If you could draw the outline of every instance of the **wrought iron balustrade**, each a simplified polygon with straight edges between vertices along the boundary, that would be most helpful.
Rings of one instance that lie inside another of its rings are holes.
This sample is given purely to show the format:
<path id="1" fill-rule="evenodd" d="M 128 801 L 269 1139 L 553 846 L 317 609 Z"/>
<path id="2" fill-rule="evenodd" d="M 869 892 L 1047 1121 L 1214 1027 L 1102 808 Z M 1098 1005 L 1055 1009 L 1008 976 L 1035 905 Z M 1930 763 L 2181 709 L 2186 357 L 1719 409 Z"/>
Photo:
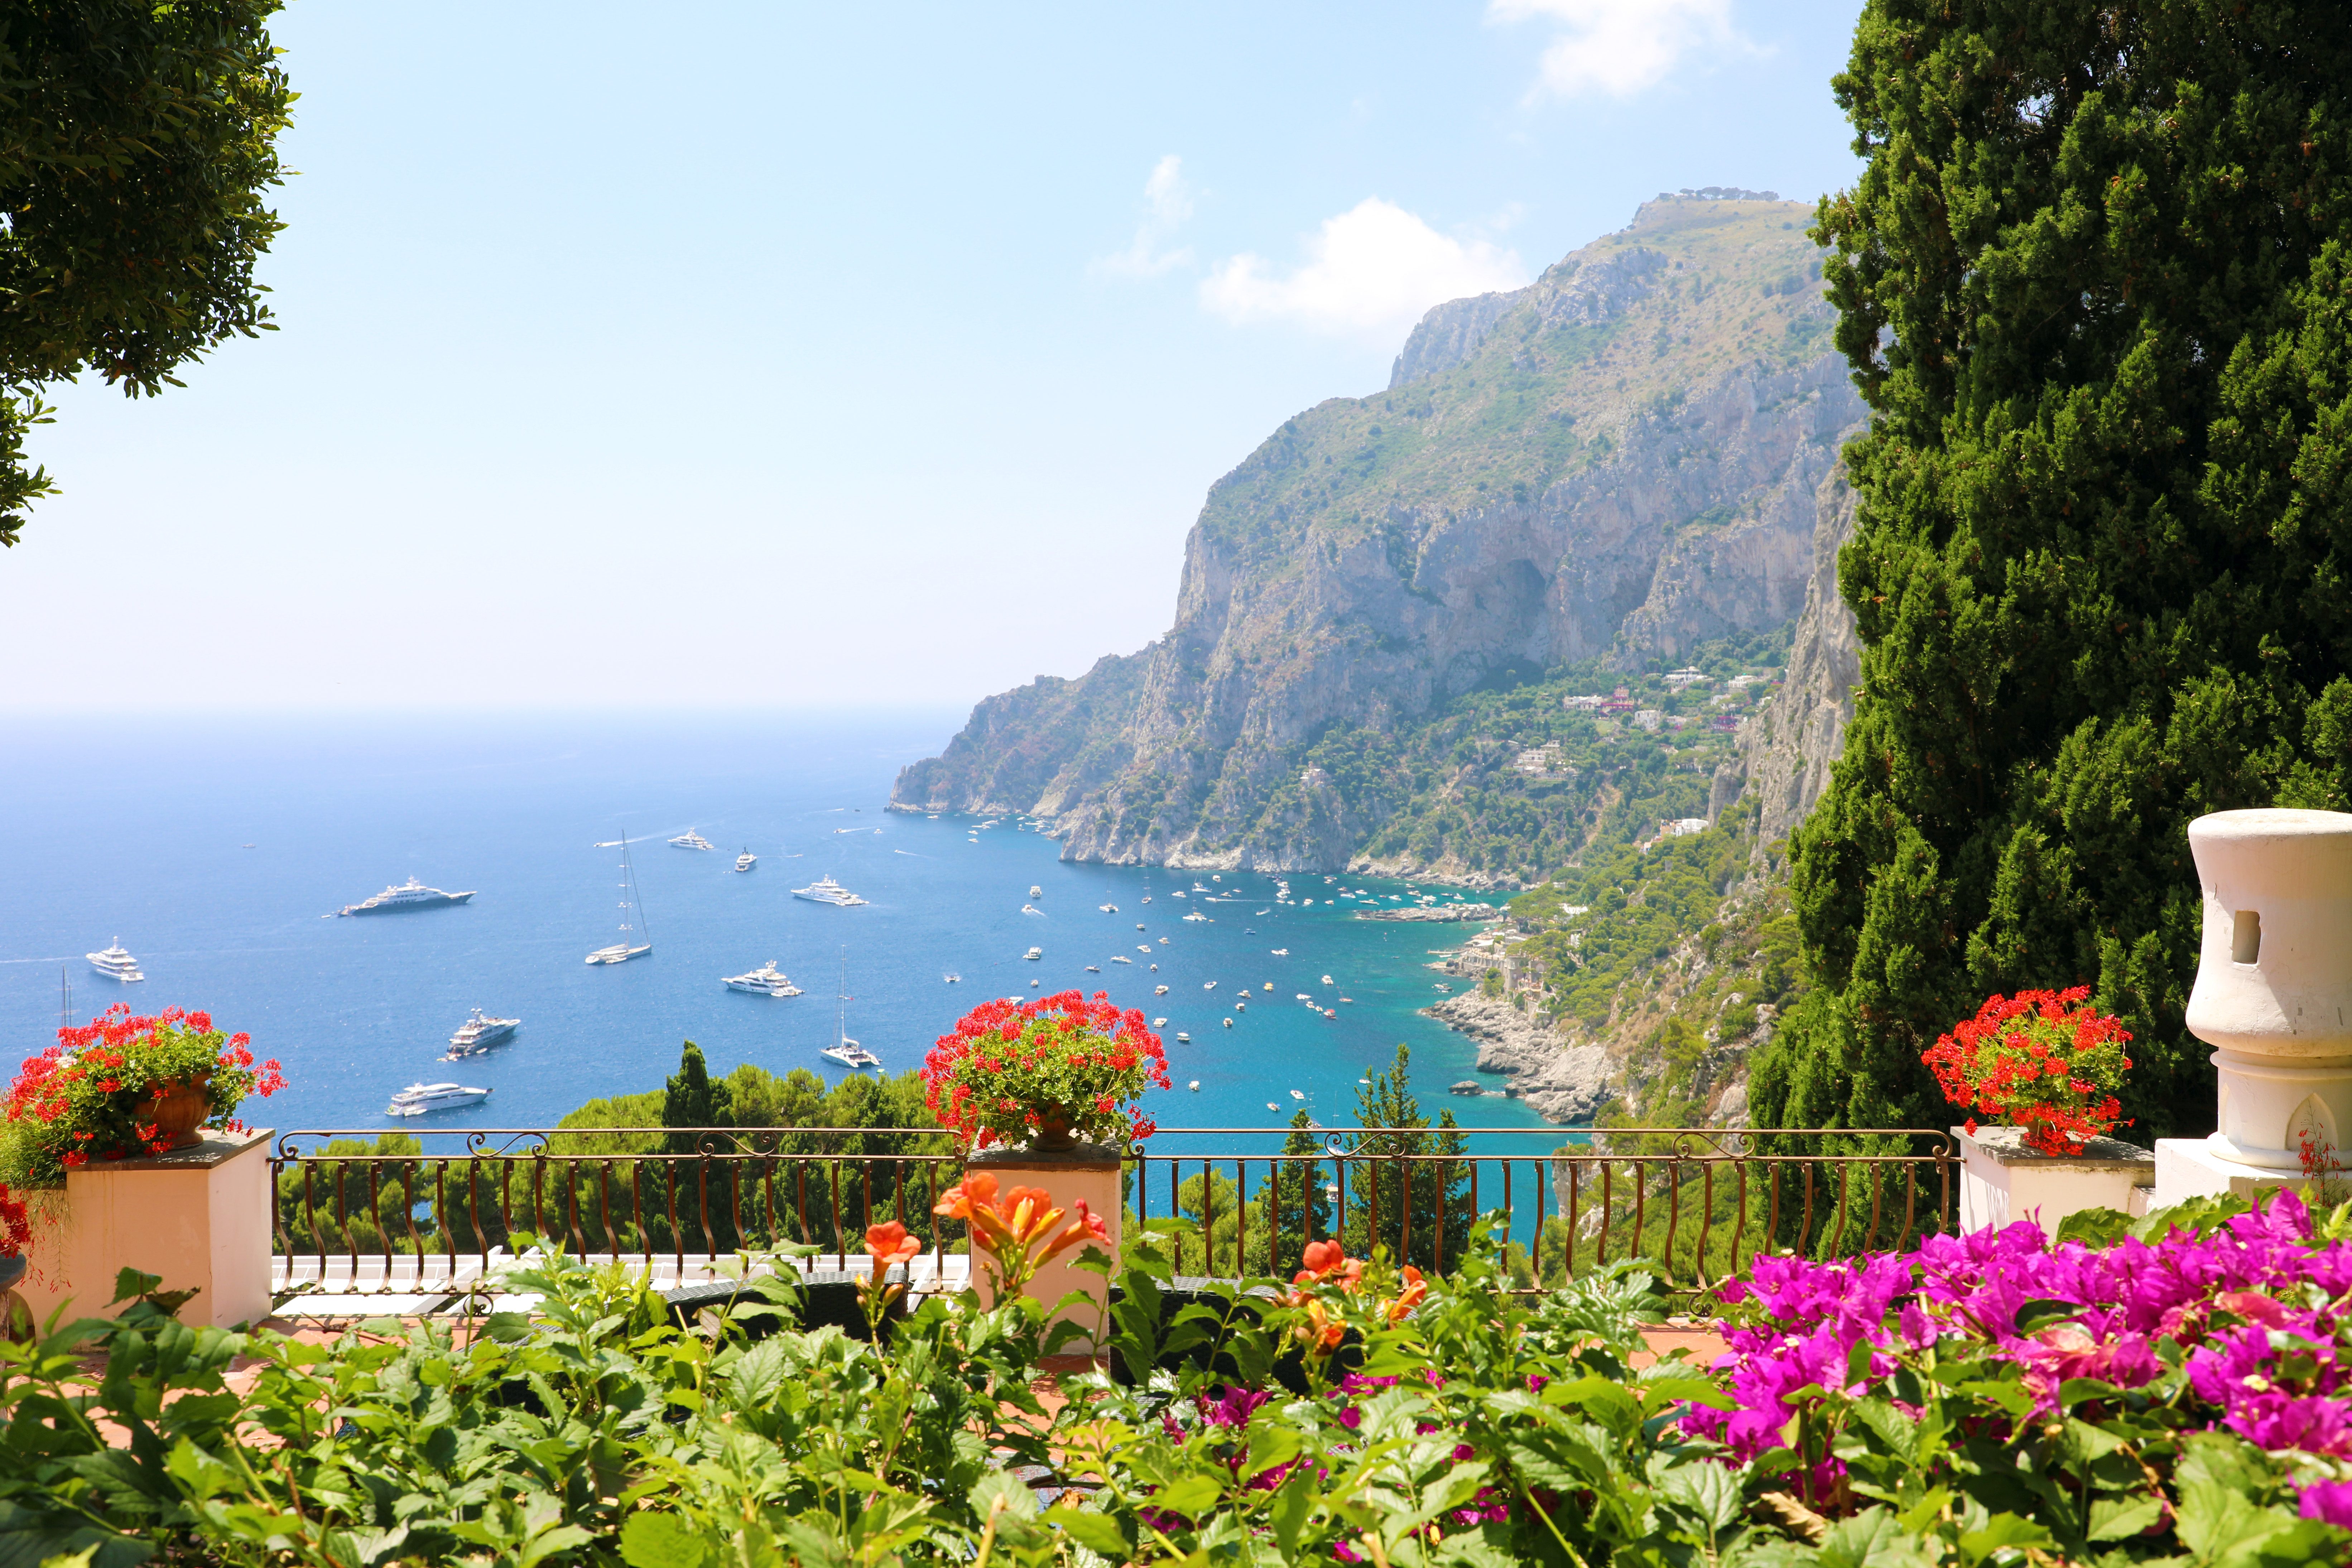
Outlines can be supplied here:
<path id="1" fill-rule="evenodd" d="M 1313 1129 L 1314 1151 L 1282 1150 L 1290 1128 L 1171 1129 L 1125 1154 L 1126 1206 L 1175 1250 L 1180 1270 L 1215 1275 L 1288 1274 L 1309 1241 L 1338 1236 L 1357 1255 L 1377 1245 L 1430 1272 L 1451 1273 L 1477 1215 L 1505 1211 L 1519 1285 L 1550 1284 L 1614 1258 L 1644 1258 L 1672 1287 L 1697 1289 L 1737 1271 L 1759 1248 L 1843 1255 L 1897 1246 L 1956 1223 L 1958 1150 L 1947 1132 L 1919 1130 L 1774 1131 L 1675 1129 L 1578 1130 L 1462 1128 L 1456 1153 L 1434 1145 L 1441 1129 Z M 964 1161 L 940 1131 L 856 1129 L 373 1130 L 282 1132 L 271 1156 L 279 1288 L 391 1291 L 458 1288 L 488 1273 L 513 1237 L 530 1233 L 584 1259 L 612 1257 L 656 1266 L 674 1283 L 705 1276 L 713 1258 L 797 1246 L 854 1256 L 869 1224 L 895 1217 L 930 1243 L 928 1275 L 947 1279 L 964 1248 L 961 1225 L 932 1215 L 938 1197 L 962 1176 Z"/>

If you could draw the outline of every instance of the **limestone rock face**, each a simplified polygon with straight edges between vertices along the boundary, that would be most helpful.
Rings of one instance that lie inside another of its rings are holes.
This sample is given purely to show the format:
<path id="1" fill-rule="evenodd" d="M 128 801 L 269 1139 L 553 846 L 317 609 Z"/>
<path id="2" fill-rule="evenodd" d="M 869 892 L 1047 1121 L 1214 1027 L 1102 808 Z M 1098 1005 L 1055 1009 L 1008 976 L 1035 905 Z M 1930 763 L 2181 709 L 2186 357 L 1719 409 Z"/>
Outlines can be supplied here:
<path id="1" fill-rule="evenodd" d="M 1859 681 L 1860 640 L 1853 613 L 1838 594 L 1837 552 L 1853 534 L 1858 500 L 1840 469 L 1824 478 L 1817 495 L 1811 571 L 1781 689 L 1749 724 L 1743 736 L 1749 787 L 1759 795 L 1759 844 L 1783 838 L 1801 823 L 1825 790 L 1853 711 L 1853 691 Z"/>
<path id="2" fill-rule="evenodd" d="M 1473 992 L 1449 997 L 1424 1011 L 1481 1044 L 1475 1068 L 1482 1072 L 1509 1074 L 1529 1105 L 1549 1121 L 1564 1123 L 1589 1121 L 1607 1097 L 1611 1064 L 1607 1051 L 1596 1042 L 1573 1046 L 1538 1016 L 1514 1008 L 1507 1000 Z"/>
<path id="3" fill-rule="evenodd" d="M 1189 538 L 1173 628 L 1140 653 L 985 700 L 943 755 L 907 768 L 892 795 L 901 809 L 1027 810 L 1045 817 L 1068 859 L 1284 871 L 1337 870 L 1398 807 L 1390 784 L 1328 773 L 1306 754 L 1338 722 L 1383 734 L 1507 672 L 1600 656 L 1630 668 L 1722 633 L 1775 628 L 1806 609 L 1822 574 L 1823 489 L 1863 409 L 1828 337 L 1831 321 L 1797 203 L 1667 199 L 1644 205 L 1633 226 L 1570 256 L 1526 289 L 1441 305 L 1413 331 L 1386 393 L 1327 402 L 1293 418 L 1214 487 Z"/>

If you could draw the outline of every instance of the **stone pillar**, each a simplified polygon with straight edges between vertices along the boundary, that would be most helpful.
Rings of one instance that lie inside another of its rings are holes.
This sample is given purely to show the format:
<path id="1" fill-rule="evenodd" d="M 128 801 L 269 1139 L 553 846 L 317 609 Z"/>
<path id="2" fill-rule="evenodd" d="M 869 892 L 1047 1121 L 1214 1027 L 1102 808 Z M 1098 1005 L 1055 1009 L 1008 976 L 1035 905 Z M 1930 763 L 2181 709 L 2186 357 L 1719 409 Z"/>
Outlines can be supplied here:
<path id="1" fill-rule="evenodd" d="M 1121 1163 L 1118 1151 L 1108 1146 L 1080 1144 L 1066 1153 L 1047 1153 L 1027 1149 L 995 1149 L 975 1152 L 966 1163 L 967 1173 L 986 1172 L 997 1177 L 1000 1196 L 1017 1185 L 1042 1189 L 1050 1194 L 1054 1206 L 1069 1211 L 1055 1233 L 1066 1226 L 1082 1199 L 1104 1222 L 1110 1235 L 1109 1256 L 1118 1260 L 1122 1226 Z M 1085 1251 L 1083 1244 L 1064 1252 L 1045 1265 L 1024 1293 L 1051 1307 L 1073 1290 L 1085 1293 L 1094 1303 L 1086 1309 L 1060 1313 L 1055 1321 L 1071 1320 L 1087 1329 L 1089 1339 L 1066 1346 L 1067 1353 L 1086 1353 L 1092 1347 L 1091 1337 L 1105 1320 L 1101 1313 L 1108 1302 L 1108 1280 L 1102 1276 L 1073 1267 Z M 993 1307 L 997 1300 L 989 1258 L 968 1244 L 971 1280 L 984 1305 Z"/>
<path id="2" fill-rule="evenodd" d="M 2270 809 L 2225 812 L 2197 818 L 2188 829 L 2202 896 L 2202 936 L 2198 970 L 2185 1014 L 2189 1030 L 2216 1048 L 2218 1130 L 2206 1140 L 2161 1140 L 2158 1201 L 2168 1205 L 2197 1193 L 2248 1192 L 2300 1179 L 2302 1140 L 2340 1152 L 2352 1124 L 2352 814 Z"/>
<path id="3" fill-rule="evenodd" d="M 2102 1136 L 2088 1141 L 2080 1155 L 2049 1155 L 2026 1147 L 2021 1126 L 1979 1127 L 1973 1135 L 1958 1126 L 1949 1130 L 1961 1146 L 1963 1163 L 1960 1194 L 1960 1229 L 1966 1232 L 2032 1219 L 2053 1238 L 2067 1215 L 2087 1208 L 2105 1208 L 2134 1216 L 2148 1211 L 2148 1194 L 2157 1172 L 2156 1156 L 2148 1150 Z"/>
<path id="4" fill-rule="evenodd" d="M 56 1307 L 71 1299 L 70 1317 L 108 1316 L 119 1270 L 126 1267 L 162 1277 L 160 1289 L 196 1289 L 178 1316 L 190 1325 L 224 1327 L 258 1322 L 271 1313 L 272 1191 L 267 1145 L 272 1132 L 266 1130 L 240 1134 L 205 1131 L 201 1144 L 167 1154 L 93 1164 L 68 1172 L 63 1203 L 37 1208 L 29 1271 L 15 1290 L 42 1326 Z"/>

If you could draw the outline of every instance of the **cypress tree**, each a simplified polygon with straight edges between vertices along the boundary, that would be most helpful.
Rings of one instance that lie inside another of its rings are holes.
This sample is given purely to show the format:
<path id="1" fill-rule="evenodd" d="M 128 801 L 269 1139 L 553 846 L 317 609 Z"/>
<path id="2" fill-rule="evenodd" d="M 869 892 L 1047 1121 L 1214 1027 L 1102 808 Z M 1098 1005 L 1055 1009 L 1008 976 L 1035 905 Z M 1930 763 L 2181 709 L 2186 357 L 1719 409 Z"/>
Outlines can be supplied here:
<path id="1" fill-rule="evenodd" d="M 1377 1166 L 1358 1161 L 1349 1166 L 1343 1241 L 1350 1255 L 1368 1258 L 1375 1246 L 1386 1247 L 1396 1264 L 1413 1264 L 1425 1271 L 1449 1273 L 1465 1251 L 1474 1216 L 1470 1205 L 1466 1143 L 1450 1110 L 1442 1112 L 1433 1132 L 1409 1084 L 1409 1047 L 1400 1043 L 1392 1068 L 1374 1075 L 1357 1093 L 1360 1126 L 1398 1131 L 1358 1133 L 1349 1152 L 1381 1162 Z"/>
<path id="2" fill-rule="evenodd" d="M 724 1080 L 715 1082 L 709 1078 L 702 1051 L 695 1041 L 684 1041 L 679 1071 L 666 1080 L 661 1124 L 666 1128 L 694 1129 L 730 1127 L 734 1124 L 731 1089 Z M 697 1140 L 682 1133 L 673 1133 L 665 1138 L 665 1152 L 686 1153 L 697 1152 Z"/>
<path id="3" fill-rule="evenodd" d="M 2352 12 L 2340 3 L 2156 3 L 2126 7 L 2076 0 L 1870 0 L 1836 90 L 1866 164 L 1856 186 L 1822 202 L 1816 229 L 1844 351 L 1874 417 L 1846 455 L 1862 508 L 1839 576 L 1865 644 L 1855 714 L 1828 793 L 1794 843 L 1793 893 L 1814 988 L 1789 1015 L 1751 1083 L 1759 1120 L 1780 1126 L 1937 1125 L 1949 1118 L 1918 1055 L 1991 992 L 2084 983 L 2136 1036 L 2125 1106 L 2141 1140 L 2210 1127 L 2213 1075 L 2181 1017 L 2195 963 L 2200 905 L 2184 826 L 2207 811 L 2272 805 L 2346 808 L 2352 773 Z"/>

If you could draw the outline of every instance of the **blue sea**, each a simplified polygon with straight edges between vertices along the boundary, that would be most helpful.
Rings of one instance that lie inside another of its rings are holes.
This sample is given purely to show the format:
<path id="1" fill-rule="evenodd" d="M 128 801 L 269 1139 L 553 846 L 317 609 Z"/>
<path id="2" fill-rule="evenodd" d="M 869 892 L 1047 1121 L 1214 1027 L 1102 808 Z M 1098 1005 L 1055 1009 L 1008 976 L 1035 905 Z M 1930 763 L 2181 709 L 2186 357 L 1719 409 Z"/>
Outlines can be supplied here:
<path id="1" fill-rule="evenodd" d="M 942 747 L 961 713 L 9 720 L 0 776 L 12 807 L 0 836 L 0 1047 L 28 1056 L 54 1040 L 64 979 L 79 1021 L 114 1003 L 205 1009 L 283 1063 L 291 1086 L 246 1117 L 280 1130 L 545 1128 L 588 1099 L 658 1088 L 690 1037 L 719 1073 L 742 1062 L 842 1076 L 817 1053 L 835 1037 L 836 1017 L 893 1072 L 913 1068 L 963 1010 L 988 997 L 1081 987 L 1162 1017 L 1175 1088 L 1148 1104 L 1164 1128 L 1279 1129 L 1301 1103 L 1328 1128 L 1350 1125 L 1358 1081 L 1407 1044 L 1423 1110 L 1453 1109 L 1468 1126 L 1537 1130 L 1543 1122 L 1517 1100 L 1448 1099 L 1447 1085 L 1473 1076 L 1475 1045 L 1417 1012 L 1440 994 L 1429 951 L 1458 942 L 1467 928 L 1360 921 L 1322 876 L 1292 876 L 1293 905 L 1276 903 L 1274 877 L 1062 864 L 1056 843 L 1014 820 L 886 812 L 899 767 Z M 653 952 L 619 966 L 587 966 L 583 955 L 619 936 L 617 840 L 629 837 Z M 466 906 L 364 919 L 321 918 L 413 876 L 436 888 L 476 892 Z M 446 1079 L 491 1089 L 488 1102 L 403 1123 L 383 1113 L 404 1085 Z M 436 1060 L 472 1007 L 523 1021 L 511 1044 L 456 1064 Z M 805 994 L 777 999 L 727 991 L 721 978 L 775 960 Z M 94 973 L 82 955 L 121 939 L 148 977 L 128 987 Z M 1153 1152 L 1273 1152 L 1274 1139 L 1170 1135 Z M 790 894 L 828 873 L 869 902 L 829 909 Z M 691 829 L 718 846 L 707 854 L 664 842 Z M 1538 1154 L 1557 1141 L 1507 1139 L 1510 1152 Z M 761 857 L 750 874 L 731 870 L 745 847 Z"/>

